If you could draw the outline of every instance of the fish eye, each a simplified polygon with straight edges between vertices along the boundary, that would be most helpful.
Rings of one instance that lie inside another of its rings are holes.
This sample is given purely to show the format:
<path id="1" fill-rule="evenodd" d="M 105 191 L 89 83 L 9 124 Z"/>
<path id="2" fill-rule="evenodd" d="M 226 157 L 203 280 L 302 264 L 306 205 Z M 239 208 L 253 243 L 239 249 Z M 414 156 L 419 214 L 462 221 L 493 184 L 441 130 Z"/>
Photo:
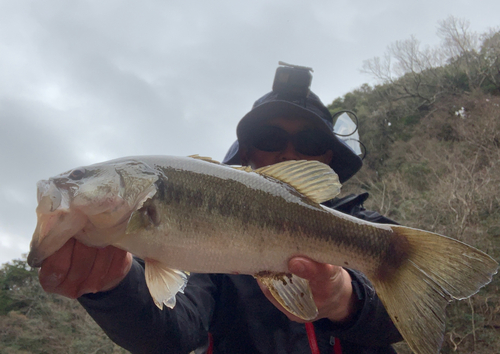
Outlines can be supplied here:
<path id="1" fill-rule="evenodd" d="M 73 180 L 80 180 L 85 174 L 86 170 L 83 168 L 79 168 L 74 170 L 70 173 L 69 178 Z"/>

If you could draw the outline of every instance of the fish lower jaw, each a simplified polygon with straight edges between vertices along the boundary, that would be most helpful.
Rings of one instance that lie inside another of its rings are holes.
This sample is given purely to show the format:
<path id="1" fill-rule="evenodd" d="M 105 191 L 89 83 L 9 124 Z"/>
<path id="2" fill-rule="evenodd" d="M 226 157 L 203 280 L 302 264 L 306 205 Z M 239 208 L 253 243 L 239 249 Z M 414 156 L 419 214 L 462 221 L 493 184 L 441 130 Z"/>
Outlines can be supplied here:
<path id="1" fill-rule="evenodd" d="M 30 251 L 29 255 L 28 253 L 27 261 L 28 265 L 33 268 L 37 268 L 41 267 L 42 263 L 43 263 L 43 259 L 41 259 L 34 253 Z"/>

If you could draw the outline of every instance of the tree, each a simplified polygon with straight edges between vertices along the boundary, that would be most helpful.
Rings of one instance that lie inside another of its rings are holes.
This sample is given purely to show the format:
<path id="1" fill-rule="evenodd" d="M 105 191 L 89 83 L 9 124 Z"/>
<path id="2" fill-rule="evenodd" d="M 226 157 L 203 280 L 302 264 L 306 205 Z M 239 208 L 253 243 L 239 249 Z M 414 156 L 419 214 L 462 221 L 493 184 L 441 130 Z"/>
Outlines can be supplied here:
<path id="1" fill-rule="evenodd" d="M 0 270 L 0 315 L 3 315 L 12 310 L 17 310 L 28 306 L 29 299 L 26 297 L 26 293 L 22 289 L 32 287 L 36 281 L 36 271 L 29 268 L 24 260 L 14 260 L 10 263 L 4 264 Z"/>
<path id="2" fill-rule="evenodd" d="M 493 90 L 500 91 L 500 30 L 491 29 L 490 31 L 482 36 L 482 44 L 480 52 L 484 62 L 486 68 L 485 72 L 487 83 L 487 85 L 491 85 Z"/>
<path id="3" fill-rule="evenodd" d="M 468 88 L 473 89 L 479 88 L 485 77 L 484 67 L 482 59 L 479 53 L 480 46 L 479 35 L 469 29 L 470 25 L 469 21 L 463 19 L 459 19 L 451 16 L 444 20 L 439 22 L 437 33 L 442 40 L 442 51 L 449 64 L 448 70 L 452 71 L 452 75 L 456 75 L 464 72 L 468 81 Z"/>
<path id="4" fill-rule="evenodd" d="M 409 39 L 395 42 L 389 45 L 383 58 L 375 57 L 364 62 L 362 71 L 371 75 L 383 84 L 391 84 L 393 88 L 390 99 L 394 101 L 405 99 L 415 99 L 415 108 L 432 105 L 440 95 L 451 93 L 470 92 L 481 87 L 486 80 L 497 88 L 499 83 L 500 53 L 499 47 L 500 41 L 498 33 L 493 31 L 488 35 L 484 35 L 481 47 L 481 36 L 470 30 L 469 21 L 451 16 L 440 22 L 436 33 L 441 39 L 441 45 L 435 48 L 426 47 L 422 48 L 420 42 L 413 36 Z"/>
<path id="5" fill-rule="evenodd" d="M 441 93 L 443 84 L 439 68 L 443 63 L 442 55 L 438 51 L 427 47 L 421 50 L 421 44 L 413 35 L 410 39 L 398 41 L 388 46 L 387 50 L 383 59 L 376 57 L 372 59 L 364 61 L 362 71 L 371 75 L 378 79 L 382 84 L 390 84 L 392 88 L 390 99 L 394 101 L 405 99 L 415 99 L 415 108 L 425 105 L 430 105 L 435 101 L 437 96 Z"/>

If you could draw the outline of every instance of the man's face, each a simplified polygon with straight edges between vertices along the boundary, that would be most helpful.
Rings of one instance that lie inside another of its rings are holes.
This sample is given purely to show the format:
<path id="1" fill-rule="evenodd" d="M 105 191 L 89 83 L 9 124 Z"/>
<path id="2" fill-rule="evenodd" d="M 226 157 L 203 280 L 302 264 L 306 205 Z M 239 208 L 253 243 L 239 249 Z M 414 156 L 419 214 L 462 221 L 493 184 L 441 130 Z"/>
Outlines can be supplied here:
<path id="1" fill-rule="evenodd" d="M 290 140 L 283 148 L 277 151 L 269 151 L 259 150 L 257 147 L 253 146 L 246 147 L 241 149 L 240 154 L 243 165 L 247 165 L 255 169 L 285 161 L 292 160 L 316 160 L 328 164 L 330 163 L 333 155 L 332 151 L 328 150 L 320 155 L 310 155 L 298 152 Z M 306 119 L 300 118 L 285 118 L 281 117 L 271 119 L 263 123 L 261 127 L 275 127 L 284 131 L 291 136 L 295 136 L 298 133 L 312 129 L 313 127 Z"/>

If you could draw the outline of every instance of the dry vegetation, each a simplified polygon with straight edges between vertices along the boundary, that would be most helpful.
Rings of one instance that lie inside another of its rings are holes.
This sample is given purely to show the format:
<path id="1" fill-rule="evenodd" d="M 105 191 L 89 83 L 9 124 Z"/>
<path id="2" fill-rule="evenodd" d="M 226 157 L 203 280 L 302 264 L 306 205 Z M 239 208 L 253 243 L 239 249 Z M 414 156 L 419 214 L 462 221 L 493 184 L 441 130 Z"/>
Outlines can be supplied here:
<path id="1" fill-rule="evenodd" d="M 435 232 L 455 238 L 475 246 L 500 260 L 500 157 L 500 98 L 478 92 L 473 95 L 455 97 L 440 103 L 415 127 L 414 136 L 407 141 L 401 140 L 394 143 L 390 156 L 386 158 L 384 174 L 366 168 L 347 184 L 345 193 L 362 188 L 370 192 L 371 197 L 365 206 L 369 209 L 378 210 L 402 224 Z M 500 282 L 497 276 L 493 282 L 469 300 L 451 304 L 448 310 L 448 327 L 442 353 L 500 353 Z M 405 347 L 399 345 L 399 353 L 410 353 Z M 455 114 L 463 107 L 465 112 L 461 115 Z"/>
<path id="2" fill-rule="evenodd" d="M 468 21 L 451 17 L 439 23 L 438 34 L 443 42 L 436 48 L 422 48 L 416 37 L 389 45 L 385 58 L 374 58 L 365 62 L 364 69 L 379 80 L 380 84 L 374 87 L 366 85 L 334 101 L 330 106 L 331 110 L 349 109 L 357 112 L 360 119 L 360 135 L 368 150 L 363 170 L 344 186 L 344 193 L 356 193 L 362 188 L 372 195 L 364 207 L 378 211 L 405 225 L 432 231 L 458 239 L 481 249 L 500 262 L 500 31 L 493 29 L 481 35 L 470 31 Z M 500 282 L 498 274 L 490 284 L 470 299 L 453 303 L 448 308 L 447 330 L 441 353 L 500 353 Z M 403 344 L 396 346 L 401 354 L 409 353 L 408 348 Z"/>
<path id="3" fill-rule="evenodd" d="M 0 353 L 11 354 L 26 354 L 30 353 L 45 354 L 60 354 L 93 353 L 97 354 L 128 353 L 110 341 L 81 306 L 75 301 L 55 295 L 48 294 L 44 292 L 38 282 L 36 270 L 30 270 L 25 261 L 16 260 L 8 264 L 4 265 L 0 271 Z"/>

